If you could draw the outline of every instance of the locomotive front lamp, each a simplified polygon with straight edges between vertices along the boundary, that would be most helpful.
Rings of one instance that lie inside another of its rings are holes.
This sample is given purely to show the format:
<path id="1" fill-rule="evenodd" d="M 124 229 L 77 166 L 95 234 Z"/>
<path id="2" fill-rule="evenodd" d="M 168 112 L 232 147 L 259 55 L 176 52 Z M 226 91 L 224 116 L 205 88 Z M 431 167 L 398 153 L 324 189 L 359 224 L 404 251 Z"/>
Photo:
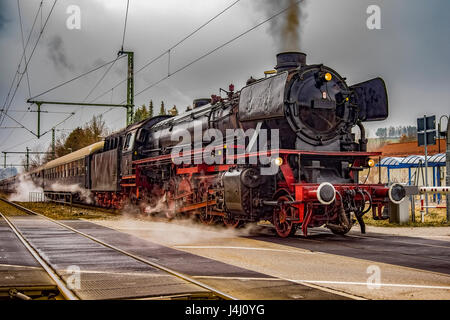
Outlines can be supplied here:
<path id="1" fill-rule="evenodd" d="M 331 81 L 332 80 L 332 76 L 331 73 L 327 73 L 324 75 L 324 79 L 327 81 Z"/>
<path id="2" fill-rule="evenodd" d="M 274 161 L 274 162 L 277 166 L 281 166 L 283 163 L 283 159 L 281 157 L 277 157 Z"/>

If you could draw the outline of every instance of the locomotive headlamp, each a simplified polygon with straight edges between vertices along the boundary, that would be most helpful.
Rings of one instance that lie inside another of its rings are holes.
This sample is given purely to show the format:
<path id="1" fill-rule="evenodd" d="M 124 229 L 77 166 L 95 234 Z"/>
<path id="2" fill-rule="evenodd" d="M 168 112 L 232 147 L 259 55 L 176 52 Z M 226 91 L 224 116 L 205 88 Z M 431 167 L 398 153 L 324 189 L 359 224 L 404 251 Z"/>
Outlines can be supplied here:
<path id="1" fill-rule="evenodd" d="M 280 157 L 276 157 L 278 158 L 274 159 L 274 163 L 278 166 L 281 166 L 283 163 L 283 159 Z"/>
<path id="2" fill-rule="evenodd" d="M 369 159 L 367 163 L 369 167 L 374 167 L 375 165 L 375 161 L 373 159 Z"/>
<path id="3" fill-rule="evenodd" d="M 324 79 L 327 81 L 331 81 L 332 80 L 332 76 L 331 73 L 327 73 L 324 75 Z"/>

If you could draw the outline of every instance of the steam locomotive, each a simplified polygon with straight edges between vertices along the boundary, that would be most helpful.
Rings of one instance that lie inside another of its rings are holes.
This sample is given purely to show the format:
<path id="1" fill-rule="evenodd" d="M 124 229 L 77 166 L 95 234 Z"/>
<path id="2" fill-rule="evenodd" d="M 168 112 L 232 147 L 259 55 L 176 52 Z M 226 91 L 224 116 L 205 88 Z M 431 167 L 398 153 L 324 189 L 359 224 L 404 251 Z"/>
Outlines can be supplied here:
<path id="1" fill-rule="evenodd" d="M 305 53 L 285 52 L 277 55 L 276 71 L 261 79 L 249 79 L 245 87 L 236 92 L 231 84 L 226 95 L 194 100 L 193 109 L 177 116 L 159 116 L 139 122 L 109 136 L 99 145 L 89 147 L 53 161 L 31 173 L 31 177 L 47 191 L 55 180 L 61 185 L 75 183 L 92 193 L 93 201 L 99 206 L 121 208 L 128 202 L 137 205 L 143 214 L 163 213 L 169 218 L 180 216 L 192 216 L 207 224 L 222 223 L 230 227 L 238 227 L 250 222 L 271 221 L 279 237 L 288 237 L 301 228 L 306 237 L 309 227 L 325 226 L 336 234 L 347 234 L 357 220 L 364 233 L 363 215 L 371 210 L 375 219 L 387 219 L 389 202 L 400 203 L 405 196 L 405 190 L 401 185 L 359 184 L 360 172 L 374 165 L 372 158 L 380 154 L 368 151 L 363 122 L 383 120 L 388 117 L 388 102 L 385 84 L 381 77 L 351 86 L 335 70 L 323 65 L 307 65 Z M 361 132 L 358 142 L 352 130 L 356 125 Z"/>

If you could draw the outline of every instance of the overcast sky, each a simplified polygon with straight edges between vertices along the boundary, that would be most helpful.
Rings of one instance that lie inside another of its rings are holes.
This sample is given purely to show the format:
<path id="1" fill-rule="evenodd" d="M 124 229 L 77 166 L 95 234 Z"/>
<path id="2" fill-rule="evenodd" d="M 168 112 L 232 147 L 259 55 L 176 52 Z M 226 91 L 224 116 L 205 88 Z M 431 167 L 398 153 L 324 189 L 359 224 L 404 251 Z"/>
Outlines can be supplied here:
<path id="1" fill-rule="evenodd" d="M 380 76 L 387 82 L 391 115 L 387 121 L 368 124 L 370 135 L 380 126 L 401 125 L 415 125 L 416 118 L 425 114 L 450 114 L 450 0 L 305 0 L 299 35 L 301 50 L 308 54 L 307 61 L 311 63 L 325 63 L 346 78 L 349 85 Z M 58 0 L 28 67 L 31 96 L 35 95 L 115 58 L 121 46 L 127 0 Z M 147 104 L 152 98 L 157 113 L 161 100 L 170 108 L 175 104 L 181 112 L 197 97 L 207 97 L 232 83 L 239 89 L 250 76 L 261 77 L 264 71 L 273 68 L 276 63 L 275 55 L 280 51 L 279 41 L 268 23 L 258 28 L 149 90 L 135 97 L 135 105 Z M 124 49 L 135 51 L 135 69 L 139 68 L 166 50 L 236 0 L 131 0 Z M 241 0 L 228 11 L 171 52 L 171 72 L 178 69 L 257 24 L 283 8 L 286 1 L 272 2 L 267 6 L 267 0 Z M 23 50 L 17 4 L 17 0 L 0 0 L 0 102 L 3 107 Z M 46 149 L 51 141 L 51 133 L 38 140 L 23 129 L 0 129 L 0 151 L 24 151 L 27 146 L 36 150 Z M 102 69 L 84 78 L 49 93 L 39 98 L 62 101 L 83 101 L 106 69 Z M 77 113 L 58 128 L 71 130 L 108 109 L 98 107 L 83 108 L 45 105 L 42 110 Z M 135 94 L 167 75 L 167 56 L 135 76 Z M 89 101 L 111 88 L 126 76 L 126 58 L 117 62 L 102 83 L 88 99 Z M 30 31 L 40 0 L 20 0 L 21 11 L 25 41 Z M 29 93 L 25 75 L 11 105 L 10 111 L 24 111 L 30 106 L 26 104 Z M 374 4 L 381 8 L 381 30 L 369 30 L 366 25 L 368 6 Z M 81 30 L 70 30 L 66 27 L 67 9 L 71 5 L 77 5 L 81 10 Z M 125 110 L 115 109 L 103 116 L 112 131 L 125 126 Z M 96 102 L 121 103 L 127 98 L 124 84 Z M 11 115 L 36 133 L 36 113 L 10 112 Z M 68 115 L 60 113 L 42 115 L 42 132 L 46 131 Z M 29 57 L 41 27 L 40 14 L 26 52 Z M 44 0 L 42 18 L 43 25 L 54 0 Z M 10 155 L 8 163 L 17 163 L 21 157 Z M 17 126 L 10 120 L 4 121 L 3 126 Z M 282 22 L 286 15 L 281 15 L 274 22 Z"/>

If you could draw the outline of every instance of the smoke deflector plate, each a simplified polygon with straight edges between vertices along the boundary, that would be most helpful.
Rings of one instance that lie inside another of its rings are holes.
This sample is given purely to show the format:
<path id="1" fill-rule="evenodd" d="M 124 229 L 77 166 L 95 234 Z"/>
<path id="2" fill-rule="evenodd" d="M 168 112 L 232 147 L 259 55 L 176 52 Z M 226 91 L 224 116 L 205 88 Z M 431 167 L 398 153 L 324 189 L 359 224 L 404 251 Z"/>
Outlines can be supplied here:
<path id="1" fill-rule="evenodd" d="M 265 80 L 258 81 L 242 89 L 240 97 L 239 110 L 239 115 L 240 121 L 251 121 L 272 118 L 284 117 L 285 113 L 284 108 L 284 104 L 285 88 L 288 75 L 288 72 L 283 72 Z"/>

